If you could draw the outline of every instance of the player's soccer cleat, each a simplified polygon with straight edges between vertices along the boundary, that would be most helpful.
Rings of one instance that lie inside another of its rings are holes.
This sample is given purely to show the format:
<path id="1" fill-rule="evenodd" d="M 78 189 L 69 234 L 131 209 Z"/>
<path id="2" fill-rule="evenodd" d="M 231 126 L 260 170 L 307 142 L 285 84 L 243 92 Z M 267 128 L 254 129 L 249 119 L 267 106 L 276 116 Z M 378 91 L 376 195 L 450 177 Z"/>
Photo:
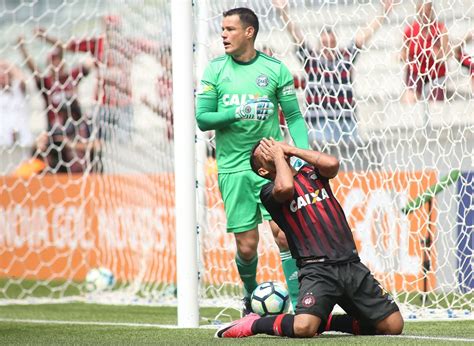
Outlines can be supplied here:
<path id="1" fill-rule="evenodd" d="M 241 317 L 244 317 L 252 313 L 253 313 L 253 309 L 252 309 L 250 296 L 245 296 L 242 300 L 242 304 Z"/>
<path id="2" fill-rule="evenodd" d="M 252 331 L 252 325 L 257 319 L 262 318 L 257 314 L 251 313 L 240 319 L 235 321 L 228 325 L 218 330 L 215 335 L 216 338 L 239 338 L 248 337 L 254 335 Z"/>

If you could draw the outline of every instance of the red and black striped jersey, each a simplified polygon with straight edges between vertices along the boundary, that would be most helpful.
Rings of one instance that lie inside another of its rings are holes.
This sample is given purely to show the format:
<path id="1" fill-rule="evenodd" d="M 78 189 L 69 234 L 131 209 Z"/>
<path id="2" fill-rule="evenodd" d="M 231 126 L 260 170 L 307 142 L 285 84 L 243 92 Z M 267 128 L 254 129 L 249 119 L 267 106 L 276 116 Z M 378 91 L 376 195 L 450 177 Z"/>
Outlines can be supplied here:
<path id="1" fill-rule="evenodd" d="M 303 44 L 298 48 L 297 56 L 304 65 L 305 73 L 305 78 L 300 81 L 295 81 L 295 87 L 299 87 L 304 89 L 306 103 L 309 108 L 316 107 L 317 109 L 334 110 L 354 110 L 355 104 L 355 100 L 353 96 L 352 74 L 354 63 L 360 51 L 354 41 L 346 48 L 338 48 L 334 53 L 334 57 L 331 59 L 326 58 L 321 52 L 311 50 L 307 45 Z"/>
<path id="2" fill-rule="evenodd" d="M 329 183 L 329 179 L 321 176 L 318 170 L 311 166 L 305 164 L 294 177 L 294 194 L 292 199 L 281 203 L 275 200 L 272 191 L 275 183 L 271 182 L 262 187 L 260 195 L 261 201 L 272 217 L 286 235 L 292 256 L 296 259 L 315 259 L 319 262 L 330 263 L 352 262 L 360 260 L 356 248 L 353 236 L 342 208 L 333 194 Z"/>

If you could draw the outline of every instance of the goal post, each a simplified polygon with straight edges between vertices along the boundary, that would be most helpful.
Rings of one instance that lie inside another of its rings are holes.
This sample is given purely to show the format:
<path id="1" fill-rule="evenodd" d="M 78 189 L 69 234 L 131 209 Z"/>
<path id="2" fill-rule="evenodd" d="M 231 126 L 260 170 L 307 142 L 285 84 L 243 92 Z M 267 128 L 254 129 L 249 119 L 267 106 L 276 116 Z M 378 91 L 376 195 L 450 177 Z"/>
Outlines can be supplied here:
<path id="1" fill-rule="evenodd" d="M 176 218 L 176 244 L 178 316 L 178 326 L 185 328 L 195 328 L 199 326 L 198 284 L 199 280 L 198 274 L 196 200 L 196 189 L 195 140 L 196 135 L 194 115 L 193 56 L 193 29 L 192 0 L 177 0 L 171 3 L 172 25 L 173 91 L 174 140 L 178 145 L 174 145 L 175 179 L 175 213 L 184 215 Z"/>

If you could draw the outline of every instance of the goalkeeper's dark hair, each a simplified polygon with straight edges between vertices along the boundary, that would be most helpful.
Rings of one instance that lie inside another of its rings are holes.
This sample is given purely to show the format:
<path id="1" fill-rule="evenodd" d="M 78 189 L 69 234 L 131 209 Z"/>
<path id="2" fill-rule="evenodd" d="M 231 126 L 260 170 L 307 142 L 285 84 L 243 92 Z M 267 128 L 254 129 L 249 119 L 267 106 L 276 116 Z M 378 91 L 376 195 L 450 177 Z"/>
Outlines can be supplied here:
<path id="1" fill-rule="evenodd" d="M 234 15 L 238 15 L 245 28 L 252 26 L 254 29 L 254 34 L 253 39 L 255 40 L 259 30 L 259 22 L 258 18 L 254 12 L 250 9 L 249 8 L 239 7 L 241 8 L 236 8 L 223 12 L 223 17 L 226 17 Z"/>
<path id="2" fill-rule="evenodd" d="M 260 174 L 258 173 L 257 160 L 256 162 L 255 152 L 259 145 L 260 145 L 260 141 L 258 141 L 252 148 L 250 158 L 250 165 L 253 172 L 260 176 Z"/>

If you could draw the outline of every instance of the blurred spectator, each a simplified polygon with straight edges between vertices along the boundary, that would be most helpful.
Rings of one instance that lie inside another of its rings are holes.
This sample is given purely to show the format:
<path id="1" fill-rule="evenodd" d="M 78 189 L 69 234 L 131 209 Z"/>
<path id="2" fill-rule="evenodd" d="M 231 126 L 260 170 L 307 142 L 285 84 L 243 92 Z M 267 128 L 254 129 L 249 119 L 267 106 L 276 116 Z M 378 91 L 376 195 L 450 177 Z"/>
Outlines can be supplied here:
<path id="1" fill-rule="evenodd" d="M 34 76 L 37 87 L 40 91 L 43 97 L 47 113 L 48 131 L 54 131 L 59 120 L 58 113 L 63 107 L 68 107 L 73 114 L 75 119 L 82 119 L 82 113 L 79 105 L 77 88 L 79 83 L 84 77 L 88 75 L 90 69 L 89 66 L 83 65 L 73 67 L 71 71 L 66 68 L 63 56 L 63 52 L 61 48 L 55 47 L 48 56 L 48 69 L 45 71 L 41 71 L 32 58 L 25 45 L 23 37 L 19 37 L 18 41 L 20 50 L 25 60 L 27 66 Z"/>
<path id="2" fill-rule="evenodd" d="M 94 156 L 100 148 L 100 144 L 98 140 L 94 140 L 91 136 L 90 126 L 84 118 L 76 118 L 77 111 L 72 110 L 75 106 L 72 107 L 64 106 L 57 113 L 57 120 L 56 125 L 52 133 L 44 132 L 39 135 L 36 142 L 37 146 L 37 151 L 45 158 L 46 164 L 50 173 L 89 173 L 96 170 L 96 161 Z"/>
<path id="3" fill-rule="evenodd" d="M 97 119 L 98 132 L 101 139 L 108 139 L 116 138 L 127 143 L 132 134 L 133 112 L 131 75 L 133 59 L 141 52 L 156 52 L 156 46 L 149 41 L 129 38 L 124 36 L 122 32 L 122 21 L 119 16 L 109 15 L 103 17 L 104 34 L 97 37 L 90 37 L 78 40 L 69 40 L 62 45 L 66 50 L 77 52 L 88 52 L 92 54 L 98 69 L 98 83 L 96 93 L 97 100 L 100 104 L 99 113 Z M 61 44 L 57 38 L 47 35 L 45 29 L 39 27 L 35 33 L 53 45 Z"/>
<path id="4" fill-rule="evenodd" d="M 169 46 L 160 48 L 159 61 L 160 59 L 161 70 L 156 82 L 155 86 L 157 98 L 157 102 L 155 103 L 151 101 L 144 95 L 141 100 L 145 106 L 146 106 L 160 117 L 166 121 L 167 129 L 167 137 L 170 142 L 173 141 L 173 124 L 172 81 L 172 71 L 171 52 L 171 48 Z"/>
<path id="5" fill-rule="evenodd" d="M 87 118 L 82 113 L 78 99 L 77 90 L 78 83 L 89 73 L 89 66 L 84 65 L 76 66 L 70 71 L 65 67 L 62 48 L 54 48 L 48 56 L 48 68 L 46 72 L 40 71 L 25 46 L 24 40 L 21 36 L 18 40 L 20 50 L 25 60 L 27 66 L 33 74 L 38 88 L 44 99 L 47 113 L 48 123 L 47 131 L 41 134 L 37 139 L 36 143 L 38 152 L 45 158 L 45 163 L 49 172 L 54 173 L 75 173 L 91 171 L 94 167 L 94 153 L 99 149 L 98 142 L 91 140 L 91 133 Z"/>
<path id="6" fill-rule="evenodd" d="M 310 128 L 309 135 L 310 143 L 318 147 L 325 142 L 331 142 L 338 143 L 341 139 L 347 143 L 352 142 L 356 144 L 360 142 L 356 127 L 356 103 L 353 96 L 352 77 L 352 69 L 355 61 L 361 49 L 382 25 L 384 20 L 392 8 L 392 0 L 384 1 L 383 14 L 375 17 L 365 28 L 359 29 L 350 45 L 342 48 L 338 47 L 336 35 L 331 27 L 325 27 L 321 30 L 319 51 L 310 47 L 302 31 L 290 18 L 288 8 L 288 0 L 273 0 L 273 5 L 281 15 L 287 29 L 294 41 L 298 45 L 297 56 L 304 65 L 305 73 L 304 79 L 295 82 L 295 86 L 304 89 L 307 108 L 305 118 Z"/>
<path id="7" fill-rule="evenodd" d="M 471 77 L 471 89 L 474 93 L 474 57 L 465 51 L 465 44 L 473 41 L 474 37 L 474 31 L 470 31 L 465 37 L 454 49 L 455 54 L 455 58 L 461 63 L 461 65 L 469 70 Z"/>
<path id="8" fill-rule="evenodd" d="M 446 62 L 449 51 L 448 33 L 444 23 L 437 21 L 432 1 L 424 0 L 419 0 L 417 7 L 417 12 L 415 20 L 404 29 L 404 41 L 401 52 L 401 59 L 406 65 L 405 81 L 406 87 L 402 99 L 406 103 L 413 103 L 421 98 L 426 99 L 440 101 L 444 100 L 445 96 Z"/>
<path id="9" fill-rule="evenodd" d="M 16 144 L 26 147 L 32 144 L 33 138 L 29 126 L 29 110 L 25 95 L 26 87 L 23 75 L 17 67 L 5 61 L 0 61 L 0 146 L 12 147 Z"/>

